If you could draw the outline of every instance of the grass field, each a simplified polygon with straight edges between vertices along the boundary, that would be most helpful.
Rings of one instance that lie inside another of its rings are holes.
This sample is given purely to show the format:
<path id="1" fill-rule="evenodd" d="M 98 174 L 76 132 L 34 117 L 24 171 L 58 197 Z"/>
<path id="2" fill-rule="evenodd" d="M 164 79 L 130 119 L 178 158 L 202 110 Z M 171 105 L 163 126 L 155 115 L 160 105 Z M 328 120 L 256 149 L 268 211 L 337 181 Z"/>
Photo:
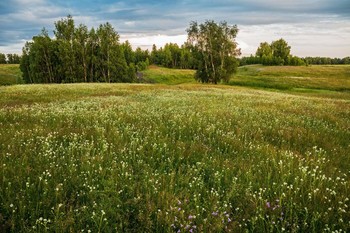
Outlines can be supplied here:
<path id="1" fill-rule="evenodd" d="M 0 64 L 0 86 L 3 85 L 9 85 L 18 84 L 22 83 L 22 74 L 19 68 L 19 65 L 17 64 Z"/>
<path id="2" fill-rule="evenodd" d="M 147 70 L 143 71 L 145 82 L 151 83 L 155 83 L 171 85 L 181 84 L 188 83 L 197 83 L 194 79 L 194 75 L 195 71 L 194 70 L 190 70 L 172 69 L 162 67 L 154 66 L 150 66 Z"/>
<path id="3" fill-rule="evenodd" d="M 17 85 L 0 87 L 0 232 L 234 232 L 350 232 L 350 182 L 350 99 L 345 91 L 335 91 L 338 95 L 328 99 L 328 93 L 318 92 L 316 96 L 280 91 L 269 91 L 240 87 L 192 84 L 180 85 L 132 84 L 63 84 L 59 85 Z"/>
<path id="4" fill-rule="evenodd" d="M 284 90 L 300 91 L 302 92 L 309 91 L 313 92 L 318 91 L 343 91 L 350 92 L 350 66 L 346 65 L 330 66 L 332 65 L 314 66 L 271 66 L 251 65 L 247 66 L 239 67 L 238 72 L 231 80 L 229 84 L 234 85 L 247 86 L 257 88 L 266 88 Z"/>
<path id="5" fill-rule="evenodd" d="M 232 78 L 229 84 L 236 86 L 243 86 L 261 89 L 279 90 L 293 92 L 316 94 L 320 93 L 339 96 L 336 92 L 345 92 L 350 93 L 350 65 L 343 65 L 295 66 L 272 66 L 250 65 L 237 68 L 238 72 Z M 150 65 L 149 69 L 142 72 L 141 82 L 146 83 L 171 85 L 186 84 L 193 84 L 197 83 L 194 79 L 195 70 L 186 70 L 172 69 Z M 0 85 L 16 84 L 21 83 L 21 72 L 18 65 L 0 65 Z"/>

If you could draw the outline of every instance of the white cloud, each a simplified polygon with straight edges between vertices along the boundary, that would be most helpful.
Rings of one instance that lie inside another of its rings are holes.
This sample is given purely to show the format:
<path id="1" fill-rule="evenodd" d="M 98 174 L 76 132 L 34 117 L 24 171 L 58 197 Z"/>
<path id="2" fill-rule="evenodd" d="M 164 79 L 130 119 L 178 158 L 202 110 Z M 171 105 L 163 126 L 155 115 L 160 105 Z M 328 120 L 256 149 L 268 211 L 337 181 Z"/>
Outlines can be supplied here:
<path id="1" fill-rule="evenodd" d="M 25 40 L 21 40 L 21 41 L 17 43 L 13 43 L 9 45 L 4 46 L 0 46 L 0 49 L 1 53 L 10 54 L 8 53 L 15 54 L 21 55 L 22 53 L 22 49 L 24 46 L 26 41 Z"/>
<path id="2" fill-rule="evenodd" d="M 251 54 L 255 54 L 256 50 L 260 43 L 265 41 L 269 43 L 280 38 L 284 38 L 292 48 L 291 53 L 294 55 L 303 57 L 306 56 L 316 56 L 339 57 L 345 57 L 350 55 L 350 41 L 347 39 L 350 38 L 350 22 L 334 21 L 331 23 L 323 24 L 325 23 L 287 24 L 277 24 L 253 26 L 241 26 L 237 38 L 237 40 L 246 44 L 246 48 L 242 47 L 242 56 L 248 56 Z"/>
<path id="3" fill-rule="evenodd" d="M 147 49 L 151 50 L 152 49 L 152 45 L 154 44 L 158 47 L 156 48 L 163 47 L 167 43 L 177 43 L 179 46 L 183 44 L 187 39 L 187 35 L 176 35 L 172 36 L 164 35 L 158 34 L 160 35 L 139 35 L 135 34 L 133 35 L 121 35 L 121 41 L 123 42 L 127 40 L 130 42 L 134 49 L 138 47 L 140 47 L 143 49 Z"/>
<path id="4" fill-rule="evenodd" d="M 43 0 L 14 0 L 14 3 L 16 3 L 20 5 L 20 6 L 27 5 L 39 4 L 43 4 L 46 2 Z"/>

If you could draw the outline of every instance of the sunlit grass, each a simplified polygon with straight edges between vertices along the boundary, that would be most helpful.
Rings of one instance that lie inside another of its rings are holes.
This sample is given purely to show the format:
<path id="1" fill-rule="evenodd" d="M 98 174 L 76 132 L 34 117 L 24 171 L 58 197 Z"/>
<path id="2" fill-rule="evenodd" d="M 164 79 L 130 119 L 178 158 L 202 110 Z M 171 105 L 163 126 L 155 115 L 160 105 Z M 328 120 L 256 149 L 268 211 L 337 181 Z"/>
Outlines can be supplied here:
<path id="1" fill-rule="evenodd" d="M 143 74 L 144 81 L 150 83 L 155 83 L 171 85 L 177 84 L 192 83 L 197 83 L 194 79 L 195 70 L 177 69 L 171 69 L 162 67 L 154 66 L 150 66 L 148 69 L 142 72 Z"/>
<path id="2" fill-rule="evenodd" d="M 19 65 L 17 64 L 0 64 L 0 85 L 9 85 L 18 84 L 22 83 L 22 74 L 19 68 Z"/>
<path id="3" fill-rule="evenodd" d="M 301 89 L 305 90 L 310 88 L 310 91 L 316 90 L 343 91 L 350 92 L 350 66 L 346 65 L 330 66 L 332 65 L 308 66 L 271 66 L 251 65 L 247 66 L 239 67 L 238 73 L 231 79 L 230 84 L 233 85 L 247 86 L 259 88 L 269 88 L 283 90 L 290 90 L 297 91 Z"/>
<path id="4" fill-rule="evenodd" d="M 62 85 L 20 85 L 0 88 L 0 231 L 27 232 L 178 232 L 282 232 L 316 232 L 349 231 L 350 221 L 349 203 L 350 189 L 349 183 L 350 101 L 345 94 L 340 99 L 332 98 L 302 96 L 237 87 L 206 85 L 182 85 L 178 86 L 113 84 L 66 84 Z"/>

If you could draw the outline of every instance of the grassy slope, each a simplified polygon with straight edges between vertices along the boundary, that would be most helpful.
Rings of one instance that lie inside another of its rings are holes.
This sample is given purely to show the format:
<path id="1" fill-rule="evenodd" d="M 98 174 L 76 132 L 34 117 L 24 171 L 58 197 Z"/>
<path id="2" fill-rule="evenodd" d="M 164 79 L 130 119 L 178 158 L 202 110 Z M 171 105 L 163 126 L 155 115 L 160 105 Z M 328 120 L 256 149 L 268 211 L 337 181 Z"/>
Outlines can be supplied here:
<path id="1" fill-rule="evenodd" d="M 18 64 L 0 64 L 0 85 L 8 85 L 17 84 L 21 83 L 22 77 L 21 79 L 21 75 L 22 75 Z"/>
<path id="2" fill-rule="evenodd" d="M 238 73 L 232 78 L 230 84 L 235 85 L 265 88 L 300 91 L 313 91 L 317 90 L 324 91 L 350 91 L 350 65 L 334 66 L 329 65 L 321 66 L 307 66 L 309 67 L 301 66 L 297 67 L 289 66 L 270 66 L 253 65 L 249 66 L 239 67 Z"/>
<path id="3" fill-rule="evenodd" d="M 62 85 L 19 85 L 0 88 L 0 231 L 12 228 L 16 232 L 33 230 L 39 232 L 52 231 L 77 232 L 82 230 L 96 232 L 168 232 L 192 230 L 202 232 L 280 232 L 283 228 L 290 232 L 321 232 L 327 229 L 349 231 L 350 222 L 349 183 L 350 100 L 346 95 L 338 99 L 323 98 L 322 93 L 316 97 L 293 95 L 280 92 L 271 92 L 240 87 L 191 84 L 171 86 L 166 85 L 94 84 L 66 84 Z"/>
<path id="4" fill-rule="evenodd" d="M 155 66 L 151 66 L 145 71 L 143 71 L 144 77 L 146 82 L 164 84 L 172 85 L 176 84 L 191 83 L 195 83 L 194 77 L 194 71 L 192 70 L 188 70 L 172 69 L 161 67 Z"/>
<path id="5" fill-rule="evenodd" d="M 257 88 L 264 88 L 293 92 L 315 94 L 329 94 L 329 96 L 337 95 L 334 91 L 340 91 L 350 93 L 350 65 L 334 66 L 329 65 L 319 66 L 301 66 L 297 67 L 289 66 L 271 66 L 251 65 L 247 66 L 239 67 L 238 72 L 232 78 L 230 82 L 231 85 L 247 86 Z M 147 83 L 155 83 L 172 85 L 176 84 L 197 83 L 193 78 L 194 70 L 185 70 L 171 69 L 154 66 L 150 66 L 149 70 L 143 71 L 143 81 Z M 0 65 L 0 85 L 15 84 L 19 82 L 21 73 L 18 65 Z"/>

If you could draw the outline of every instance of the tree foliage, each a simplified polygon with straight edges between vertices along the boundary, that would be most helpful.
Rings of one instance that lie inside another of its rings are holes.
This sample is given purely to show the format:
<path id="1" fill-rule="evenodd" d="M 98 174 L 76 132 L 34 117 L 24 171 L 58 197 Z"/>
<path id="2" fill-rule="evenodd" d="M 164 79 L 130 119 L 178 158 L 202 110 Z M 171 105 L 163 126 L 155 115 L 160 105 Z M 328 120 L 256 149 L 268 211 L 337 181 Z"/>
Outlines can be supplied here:
<path id="1" fill-rule="evenodd" d="M 266 42 L 262 42 L 259 47 L 256 52 L 256 56 L 261 57 L 265 56 L 268 57 L 272 56 L 272 50 L 271 45 Z"/>
<path id="2" fill-rule="evenodd" d="M 189 28 L 187 29 L 188 37 L 187 42 L 197 62 L 197 66 L 196 79 L 204 83 L 214 83 L 216 84 L 221 81 L 227 82 L 235 71 L 238 65 L 237 61 L 235 57 L 240 54 L 240 50 L 237 48 L 237 44 L 235 40 L 238 30 L 237 25 L 231 26 L 226 23 L 228 22 L 222 22 L 218 24 L 213 21 L 207 21 L 199 25 L 197 22 L 191 22 Z"/>
<path id="3" fill-rule="evenodd" d="M 55 39 L 51 39 L 47 30 L 43 29 L 39 35 L 33 37 L 33 41 L 26 43 L 22 51 L 23 53 L 20 67 L 22 71 L 25 82 L 30 83 L 61 83 L 84 82 L 132 82 L 136 81 L 136 66 L 138 62 L 143 62 L 142 68 L 144 69 L 149 65 L 146 61 L 150 58 L 147 52 L 141 50 L 136 52 L 132 50 L 131 45 L 127 42 L 120 44 L 118 34 L 110 23 L 101 24 L 97 29 L 93 28 L 89 29 L 83 24 L 76 26 L 71 15 L 56 22 L 54 31 Z M 137 54 L 142 54 L 142 56 L 138 56 L 138 60 L 136 60 Z"/>
<path id="4" fill-rule="evenodd" d="M 0 64 L 19 64 L 21 59 L 21 58 L 22 57 L 17 54 L 8 54 L 0 53 Z"/>
<path id="5" fill-rule="evenodd" d="M 286 62 L 290 54 L 291 47 L 288 44 L 285 40 L 281 38 L 282 39 L 276 40 L 278 41 L 273 41 L 271 44 L 271 46 L 273 57 L 278 58 L 280 58 L 283 63 L 282 65 Z"/>
<path id="6" fill-rule="evenodd" d="M 7 63 L 6 59 L 6 55 L 2 53 L 0 53 L 0 64 L 6 64 Z"/>
<path id="7" fill-rule="evenodd" d="M 285 40 L 282 37 L 280 40 L 274 41 L 270 44 L 267 42 L 262 42 L 258 48 L 254 57 L 252 54 L 250 57 L 244 57 L 240 59 L 240 65 L 256 64 L 271 65 L 289 65 L 296 66 L 305 65 L 304 60 L 296 56 L 291 55 L 290 52 L 291 48 Z"/>

